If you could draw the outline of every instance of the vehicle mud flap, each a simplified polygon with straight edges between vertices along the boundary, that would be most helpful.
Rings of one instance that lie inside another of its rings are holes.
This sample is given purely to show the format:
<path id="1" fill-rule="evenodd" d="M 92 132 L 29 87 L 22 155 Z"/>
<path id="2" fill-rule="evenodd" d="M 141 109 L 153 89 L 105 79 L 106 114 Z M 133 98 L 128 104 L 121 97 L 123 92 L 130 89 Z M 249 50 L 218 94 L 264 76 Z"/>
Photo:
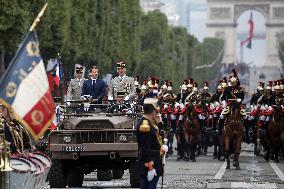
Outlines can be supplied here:
<path id="1" fill-rule="evenodd" d="M 65 169 L 63 165 L 63 161 L 61 160 L 52 160 L 52 165 L 48 175 L 49 183 L 51 188 L 65 188 L 67 184 L 66 175 L 66 173 Z"/>
<path id="2" fill-rule="evenodd" d="M 129 170 L 130 174 L 130 184 L 132 188 L 140 188 L 140 179 L 138 169 L 139 171 L 138 161 L 136 160 L 132 160 L 134 161 L 131 161 Z"/>
<path id="3" fill-rule="evenodd" d="M 97 177 L 98 181 L 111 181 L 113 178 L 113 174 L 111 169 L 98 169 L 97 172 Z"/>
<path id="4" fill-rule="evenodd" d="M 114 169 L 112 170 L 113 174 L 113 179 L 121 179 L 123 177 L 124 171 L 125 170 L 119 169 Z"/>

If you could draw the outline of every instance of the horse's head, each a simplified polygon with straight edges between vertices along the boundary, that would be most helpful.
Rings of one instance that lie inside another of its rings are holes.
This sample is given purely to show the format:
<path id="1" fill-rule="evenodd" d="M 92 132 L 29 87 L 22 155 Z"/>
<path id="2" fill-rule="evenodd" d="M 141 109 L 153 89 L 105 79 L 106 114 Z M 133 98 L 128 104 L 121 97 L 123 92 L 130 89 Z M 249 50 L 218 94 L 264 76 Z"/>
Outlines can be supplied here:
<path id="1" fill-rule="evenodd" d="M 197 113 L 196 108 L 194 104 L 191 103 L 187 105 L 187 115 L 189 120 L 193 120 L 197 118 L 198 111 Z"/>

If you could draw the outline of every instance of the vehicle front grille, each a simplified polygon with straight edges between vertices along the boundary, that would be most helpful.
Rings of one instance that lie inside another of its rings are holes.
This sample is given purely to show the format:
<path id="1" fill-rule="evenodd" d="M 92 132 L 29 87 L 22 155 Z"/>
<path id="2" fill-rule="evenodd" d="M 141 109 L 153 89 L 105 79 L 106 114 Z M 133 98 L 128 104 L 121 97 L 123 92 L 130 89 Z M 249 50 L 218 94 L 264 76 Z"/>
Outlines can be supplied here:
<path id="1" fill-rule="evenodd" d="M 76 142 L 81 143 L 114 143 L 116 140 L 116 136 L 115 132 L 102 132 L 104 131 L 97 132 L 93 131 L 95 132 L 88 131 L 90 132 L 86 132 L 76 133 Z"/>
<path id="2" fill-rule="evenodd" d="M 81 121 L 76 127 L 76 129 L 93 129 L 91 130 L 96 129 L 112 129 L 114 128 L 112 124 L 108 121 L 104 120 L 100 120 L 96 121 L 92 120 L 91 121 L 87 120 L 89 121 Z"/>

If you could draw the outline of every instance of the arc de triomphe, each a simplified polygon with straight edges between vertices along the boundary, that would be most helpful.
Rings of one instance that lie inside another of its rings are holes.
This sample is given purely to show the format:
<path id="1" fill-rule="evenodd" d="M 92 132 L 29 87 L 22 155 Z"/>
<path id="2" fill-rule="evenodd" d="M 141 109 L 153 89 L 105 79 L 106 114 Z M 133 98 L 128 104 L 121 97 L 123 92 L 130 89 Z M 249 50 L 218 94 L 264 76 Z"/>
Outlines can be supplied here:
<path id="1" fill-rule="evenodd" d="M 208 37 L 215 37 L 222 38 L 225 44 L 224 48 L 224 52 L 223 63 L 237 63 L 237 50 L 236 52 L 237 44 L 237 21 L 240 15 L 244 12 L 248 10 L 255 10 L 259 12 L 263 15 L 265 19 L 266 29 L 266 37 L 267 57 L 265 65 L 269 66 L 280 65 L 280 61 L 278 53 L 278 46 L 280 41 L 284 40 L 284 0 L 207 0 L 207 27 Z"/>

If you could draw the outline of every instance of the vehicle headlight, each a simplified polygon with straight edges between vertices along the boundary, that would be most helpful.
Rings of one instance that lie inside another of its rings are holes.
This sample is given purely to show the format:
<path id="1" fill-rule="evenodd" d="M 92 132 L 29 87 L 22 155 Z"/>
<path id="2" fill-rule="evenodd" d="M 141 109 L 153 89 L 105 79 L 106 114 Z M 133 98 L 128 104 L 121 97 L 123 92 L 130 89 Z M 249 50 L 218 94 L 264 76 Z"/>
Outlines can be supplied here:
<path id="1" fill-rule="evenodd" d="M 119 142 L 126 142 L 127 140 L 127 136 L 125 135 L 120 135 L 119 138 Z"/>
<path id="2" fill-rule="evenodd" d="M 70 143 L 72 139 L 72 137 L 70 136 L 64 136 L 64 138 L 63 139 L 65 143 Z"/>

